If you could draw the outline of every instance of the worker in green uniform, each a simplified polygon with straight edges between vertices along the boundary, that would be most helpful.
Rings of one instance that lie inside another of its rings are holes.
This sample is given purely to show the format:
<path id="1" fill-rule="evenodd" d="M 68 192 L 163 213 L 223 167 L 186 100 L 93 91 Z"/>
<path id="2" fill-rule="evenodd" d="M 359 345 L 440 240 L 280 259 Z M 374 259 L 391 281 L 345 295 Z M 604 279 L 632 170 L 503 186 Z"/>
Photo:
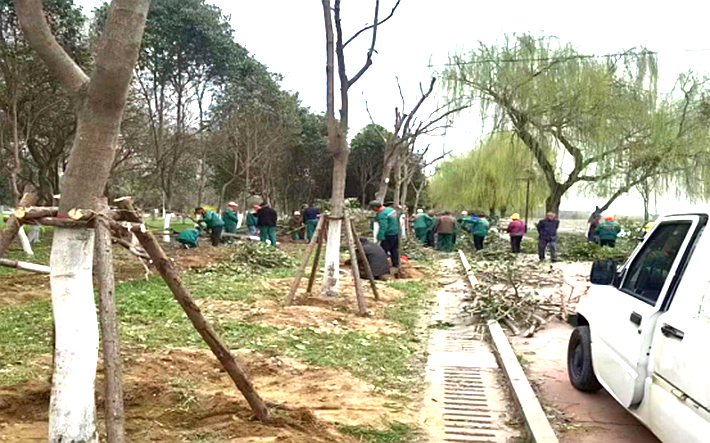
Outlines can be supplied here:
<path id="1" fill-rule="evenodd" d="M 476 251 L 483 249 L 484 245 L 485 238 L 487 235 L 490 228 L 490 222 L 486 219 L 486 215 L 480 214 L 478 218 L 474 224 L 472 229 L 472 233 L 474 238 L 474 246 Z"/>
<path id="2" fill-rule="evenodd" d="M 225 224 L 224 223 L 220 216 L 211 210 L 206 210 L 201 207 L 195 209 L 195 215 L 200 215 L 203 217 L 199 222 L 205 226 L 210 232 L 211 241 L 213 246 L 218 246 L 220 242 L 223 228 Z"/>
<path id="3" fill-rule="evenodd" d="M 233 202 L 229 202 L 227 207 L 222 215 L 222 219 L 224 222 L 224 232 L 233 234 L 236 233 L 237 226 L 238 222 L 238 218 L 236 212 L 238 207 L 237 203 Z M 228 237 L 227 240 L 228 244 L 233 242 L 233 237 Z"/>
<path id="4" fill-rule="evenodd" d="M 258 235 L 257 229 L 258 223 L 258 218 L 256 213 L 260 208 L 261 206 L 255 205 L 252 210 L 248 212 L 246 219 L 246 224 L 249 230 L 250 236 L 254 236 Z"/>
<path id="5" fill-rule="evenodd" d="M 418 209 L 417 214 L 414 219 L 414 225 L 415 234 L 418 240 L 422 244 L 426 243 L 427 232 L 431 224 L 431 218 L 429 215 L 424 213 L 422 209 Z"/>
<path id="6" fill-rule="evenodd" d="M 598 226 L 595 231 L 599 239 L 600 246 L 614 247 L 619 233 L 621 232 L 621 228 L 619 224 L 610 216 L 605 218 L 605 221 Z"/>
<path id="7" fill-rule="evenodd" d="M 307 205 L 303 205 L 303 219 L 306 225 L 306 237 L 309 242 L 312 238 L 318 224 L 319 212 L 318 208 L 314 205 L 309 206 Z"/>
<path id="8" fill-rule="evenodd" d="M 186 229 L 180 232 L 177 239 L 179 243 L 183 245 L 187 249 L 194 248 L 198 248 L 198 239 L 200 235 L 200 229 L 199 225 L 194 228 Z"/>
<path id="9" fill-rule="evenodd" d="M 380 242 L 380 246 L 390 255 L 392 266 L 399 268 L 399 253 L 398 249 L 399 243 L 399 216 L 396 210 L 391 207 L 386 207 L 377 201 L 371 201 L 369 205 L 376 213 L 376 221 L 379 226 L 377 238 Z"/>

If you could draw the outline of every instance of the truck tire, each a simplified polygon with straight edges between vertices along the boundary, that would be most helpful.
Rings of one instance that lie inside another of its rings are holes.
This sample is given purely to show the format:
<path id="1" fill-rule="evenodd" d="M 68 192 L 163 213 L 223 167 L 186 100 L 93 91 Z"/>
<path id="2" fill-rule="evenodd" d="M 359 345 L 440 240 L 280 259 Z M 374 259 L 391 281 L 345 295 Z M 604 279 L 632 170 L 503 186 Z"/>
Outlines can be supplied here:
<path id="1" fill-rule="evenodd" d="M 591 347 L 591 338 L 589 326 L 577 326 L 573 331 L 569 340 L 567 361 L 568 365 L 568 373 L 571 384 L 578 390 L 585 392 L 598 392 L 602 387 L 595 375 L 593 369 Z"/>

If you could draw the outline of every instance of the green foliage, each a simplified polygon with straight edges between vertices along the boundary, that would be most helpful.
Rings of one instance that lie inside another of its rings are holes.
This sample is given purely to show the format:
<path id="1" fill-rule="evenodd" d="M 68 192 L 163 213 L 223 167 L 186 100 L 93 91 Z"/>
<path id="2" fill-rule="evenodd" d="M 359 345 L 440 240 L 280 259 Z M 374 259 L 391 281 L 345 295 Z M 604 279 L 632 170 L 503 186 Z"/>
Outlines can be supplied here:
<path id="1" fill-rule="evenodd" d="M 405 238 L 400 238 L 399 250 L 400 254 L 406 256 L 408 259 L 420 261 L 431 261 L 435 253 L 432 249 L 426 248 L 418 242 L 416 236 L 411 235 Z"/>
<path id="2" fill-rule="evenodd" d="M 655 54 L 645 49 L 630 51 L 616 57 L 591 57 L 579 53 L 572 44 L 564 44 L 551 37 L 535 37 L 529 34 L 521 34 L 494 45 L 482 44 L 477 50 L 453 57 L 451 66 L 442 73 L 451 97 L 463 100 L 479 100 L 483 115 L 492 115 L 496 129 L 513 128 L 515 134 L 535 156 L 537 165 L 548 186 L 547 209 L 557 212 L 561 197 L 577 182 L 587 183 L 589 192 L 602 197 L 615 198 L 651 177 L 686 177 L 689 170 L 698 170 L 697 163 L 708 164 L 707 132 L 702 113 L 702 81 L 680 77 L 679 92 L 660 96 L 657 87 L 657 59 Z M 569 158 L 571 167 L 561 171 L 556 160 L 564 156 Z"/>
<path id="3" fill-rule="evenodd" d="M 558 254 L 561 259 L 569 261 L 593 261 L 601 259 L 612 259 L 622 264 L 631 254 L 639 243 L 636 237 L 618 237 L 615 248 L 606 247 L 602 247 L 595 243 L 588 242 L 585 236 L 578 234 L 561 233 L 558 237 L 557 246 Z"/>
<path id="4" fill-rule="evenodd" d="M 529 208 L 534 208 L 543 203 L 547 192 L 546 184 L 534 164 L 534 158 L 528 149 L 511 133 L 497 133 L 489 137 L 477 148 L 459 157 L 453 157 L 438 166 L 436 173 L 429 183 L 429 195 L 438 207 L 459 211 L 464 209 L 491 212 L 524 212 L 526 197 L 526 180 L 531 179 Z"/>
<path id="5" fill-rule="evenodd" d="M 221 261 L 213 265 L 201 269 L 197 272 L 211 273 L 216 272 L 230 272 L 241 274 L 261 273 L 278 268 L 294 268 L 298 265 L 298 261 L 293 257 L 279 249 L 261 242 L 244 241 L 236 243 L 234 247 L 235 251 L 228 261 Z"/>
<path id="6" fill-rule="evenodd" d="M 384 421 L 385 429 L 380 429 L 372 426 L 354 425 L 356 426 L 346 425 L 342 425 L 338 427 L 339 431 L 344 434 L 353 436 L 359 439 L 360 442 L 377 443 L 412 443 L 418 440 L 421 436 L 421 431 L 414 426 L 407 424 L 395 422 L 390 422 Z"/>
<path id="7" fill-rule="evenodd" d="M 346 196 L 357 196 L 364 206 L 374 198 L 382 172 L 383 163 L 387 142 L 393 135 L 383 127 L 375 124 L 369 124 L 358 133 L 352 140 L 350 144 L 351 151 L 348 161 L 346 188 Z"/>

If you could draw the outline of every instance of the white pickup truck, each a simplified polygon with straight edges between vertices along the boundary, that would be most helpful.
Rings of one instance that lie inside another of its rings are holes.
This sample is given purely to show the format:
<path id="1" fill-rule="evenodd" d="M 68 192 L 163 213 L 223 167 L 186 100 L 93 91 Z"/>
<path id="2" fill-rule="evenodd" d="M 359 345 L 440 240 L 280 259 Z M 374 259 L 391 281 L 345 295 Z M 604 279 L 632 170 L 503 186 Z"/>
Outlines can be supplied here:
<path id="1" fill-rule="evenodd" d="M 693 443 L 710 442 L 710 230 L 706 229 L 710 211 L 666 216 L 659 219 L 625 264 L 618 268 L 614 262 L 604 261 L 595 262 L 591 276 L 592 286 L 570 320 L 574 328 L 568 346 L 568 373 L 572 385 L 579 390 L 591 392 L 604 388 L 622 405 L 642 422 L 664 443 Z"/>

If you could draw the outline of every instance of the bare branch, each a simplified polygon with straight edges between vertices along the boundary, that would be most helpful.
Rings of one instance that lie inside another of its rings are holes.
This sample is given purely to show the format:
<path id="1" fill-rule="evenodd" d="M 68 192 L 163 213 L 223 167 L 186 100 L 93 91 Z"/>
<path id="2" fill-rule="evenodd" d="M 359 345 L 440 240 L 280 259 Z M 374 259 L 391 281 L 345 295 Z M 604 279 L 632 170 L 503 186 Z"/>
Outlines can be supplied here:
<path id="1" fill-rule="evenodd" d="M 405 107 L 405 101 L 401 87 L 398 76 L 395 76 L 399 92 L 402 102 L 402 108 L 404 111 Z M 420 84 L 420 89 L 421 87 L 421 82 Z"/>
<path id="2" fill-rule="evenodd" d="M 72 95 L 78 95 L 88 84 L 90 79 L 59 44 L 53 36 L 45 17 L 41 0 L 15 0 L 15 6 L 22 30 L 31 47 L 37 52 L 55 78 L 59 80 L 65 90 Z"/>
<path id="3" fill-rule="evenodd" d="M 375 47 L 377 34 L 378 23 L 379 5 L 379 0 L 376 0 L 375 9 L 375 14 L 373 24 L 371 27 L 373 31 L 371 45 L 368 51 L 366 61 L 364 65 L 356 75 L 351 79 L 346 81 L 346 89 L 349 89 L 367 70 L 372 64 L 372 56 L 375 51 Z M 345 45 L 339 45 L 341 52 Z M 338 5 L 340 1 L 336 0 L 336 5 Z M 343 68 L 344 71 L 344 65 Z"/>
<path id="4" fill-rule="evenodd" d="M 376 18 L 375 22 L 371 25 L 369 25 L 359 31 L 346 41 L 342 46 L 345 47 L 362 33 L 368 30 L 383 24 L 392 17 L 395 11 L 399 5 L 401 0 L 397 0 L 396 4 L 395 4 L 390 13 L 387 17 L 378 23 Z"/>

